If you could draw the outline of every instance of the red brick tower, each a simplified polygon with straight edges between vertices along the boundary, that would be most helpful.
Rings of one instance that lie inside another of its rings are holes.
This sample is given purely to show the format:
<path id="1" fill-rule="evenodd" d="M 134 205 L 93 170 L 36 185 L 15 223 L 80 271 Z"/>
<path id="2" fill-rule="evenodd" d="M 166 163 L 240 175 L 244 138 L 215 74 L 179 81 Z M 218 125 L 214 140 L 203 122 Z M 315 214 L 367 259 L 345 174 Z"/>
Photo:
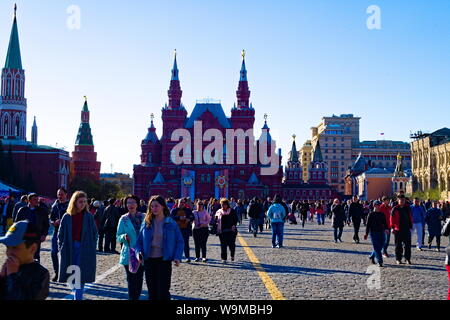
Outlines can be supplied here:
<path id="1" fill-rule="evenodd" d="M 75 145 L 75 151 L 72 152 L 72 159 L 70 165 L 70 176 L 72 180 L 76 178 L 90 178 L 96 181 L 100 181 L 100 173 L 101 163 L 97 161 L 97 154 L 94 149 L 93 139 L 89 122 L 89 115 L 90 115 L 87 102 L 87 98 L 85 96 L 85 102 L 81 114 L 81 122 Z"/>
<path id="2" fill-rule="evenodd" d="M 183 128 L 187 117 L 187 111 L 181 102 L 182 94 L 179 77 L 179 71 L 177 65 L 177 54 L 175 49 L 174 63 L 171 75 L 170 87 L 168 91 L 169 105 L 166 104 L 162 111 L 163 131 L 161 139 L 162 149 L 162 165 L 171 165 L 170 156 L 171 151 L 178 142 L 172 142 L 171 139 L 172 132 L 177 129 Z"/>

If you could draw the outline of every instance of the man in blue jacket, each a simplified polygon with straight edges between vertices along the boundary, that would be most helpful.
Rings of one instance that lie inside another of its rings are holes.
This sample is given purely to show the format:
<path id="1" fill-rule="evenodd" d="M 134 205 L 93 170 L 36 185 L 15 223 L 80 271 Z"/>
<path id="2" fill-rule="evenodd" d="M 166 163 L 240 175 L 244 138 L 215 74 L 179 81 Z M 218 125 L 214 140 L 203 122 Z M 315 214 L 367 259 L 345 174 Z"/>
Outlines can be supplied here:
<path id="1" fill-rule="evenodd" d="M 413 232 L 417 232 L 417 250 L 422 251 L 424 228 L 425 218 L 426 212 L 424 207 L 420 204 L 420 200 L 417 198 L 414 199 L 414 203 L 411 207 L 411 209 L 413 220 Z"/>
<path id="2" fill-rule="evenodd" d="M 283 248 L 283 238 L 285 218 L 287 214 L 286 210 L 282 204 L 282 200 L 280 196 L 276 195 L 274 199 L 274 203 L 269 207 L 267 215 L 271 223 L 272 229 L 272 248 Z"/>

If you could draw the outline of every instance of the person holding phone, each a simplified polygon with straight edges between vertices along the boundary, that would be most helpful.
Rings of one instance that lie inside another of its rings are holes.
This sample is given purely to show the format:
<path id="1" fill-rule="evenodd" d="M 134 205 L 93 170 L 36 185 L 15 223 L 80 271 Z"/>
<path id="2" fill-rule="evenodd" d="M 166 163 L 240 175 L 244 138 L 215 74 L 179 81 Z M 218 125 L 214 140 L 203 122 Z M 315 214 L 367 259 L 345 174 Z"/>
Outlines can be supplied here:
<path id="1" fill-rule="evenodd" d="M 152 196 L 149 202 L 148 209 L 144 219 L 144 223 L 141 227 L 135 249 L 139 261 L 144 263 L 144 269 L 147 286 L 148 288 L 149 300 L 171 300 L 170 292 L 172 269 L 172 262 L 178 267 L 181 260 L 184 247 L 184 241 L 180 229 L 175 221 L 171 218 L 169 209 L 163 197 L 159 196 Z"/>

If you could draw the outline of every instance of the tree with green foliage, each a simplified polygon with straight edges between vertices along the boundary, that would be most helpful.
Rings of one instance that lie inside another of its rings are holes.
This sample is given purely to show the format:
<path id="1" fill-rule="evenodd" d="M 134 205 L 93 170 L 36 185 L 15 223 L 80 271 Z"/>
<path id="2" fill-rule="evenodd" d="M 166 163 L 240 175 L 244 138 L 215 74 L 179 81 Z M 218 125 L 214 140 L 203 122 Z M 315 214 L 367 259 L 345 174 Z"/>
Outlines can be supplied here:
<path id="1" fill-rule="evenodd" d="M 109 182 L 98 182 L 90 178 L 82 177 L 77 177 L 71 181 L 69 188 L 72 193 L 78 190 L 82 190 L 82 191 L 86 192 L 89 198 L 94 198 L 100 200 L 106 200 L 110 198 L 119 198 L 123 197 L 123 193 L 117 185 Z"/>
<path id="2" fill-rule="evenodd" d="M 410 197 L 413 198 L 418 198 L 422 200 L 428 200 L 426 199 L 435 200 L 441 200 L 441 193 L 439 189 L 430 189 L 426 191 L 417 191 L 411 194 Z"/>

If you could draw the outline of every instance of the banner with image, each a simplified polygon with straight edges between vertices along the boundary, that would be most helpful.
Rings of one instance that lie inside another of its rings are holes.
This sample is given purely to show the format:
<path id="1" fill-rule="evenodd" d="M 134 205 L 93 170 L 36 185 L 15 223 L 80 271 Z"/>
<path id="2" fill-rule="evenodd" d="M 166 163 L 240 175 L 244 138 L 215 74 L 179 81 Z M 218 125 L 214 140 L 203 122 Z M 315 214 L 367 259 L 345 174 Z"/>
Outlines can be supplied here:
<path id="1" fill-rule="evenodd" d="M 227 169 L 223 169 L 225 170 L 215 171 L 215 198 L 219 199 L 220 198 L 228 198 L 229 178 L 229 174 L 228 176 L 229 170 Z"/>
<path id="2" fill-rule="evenodd" d="M 191 170 L 183 169 L 181 171 L 181 197 L 190 197 L 190 199 L 194 200 L 195 198 L 195 171 Z"/>

